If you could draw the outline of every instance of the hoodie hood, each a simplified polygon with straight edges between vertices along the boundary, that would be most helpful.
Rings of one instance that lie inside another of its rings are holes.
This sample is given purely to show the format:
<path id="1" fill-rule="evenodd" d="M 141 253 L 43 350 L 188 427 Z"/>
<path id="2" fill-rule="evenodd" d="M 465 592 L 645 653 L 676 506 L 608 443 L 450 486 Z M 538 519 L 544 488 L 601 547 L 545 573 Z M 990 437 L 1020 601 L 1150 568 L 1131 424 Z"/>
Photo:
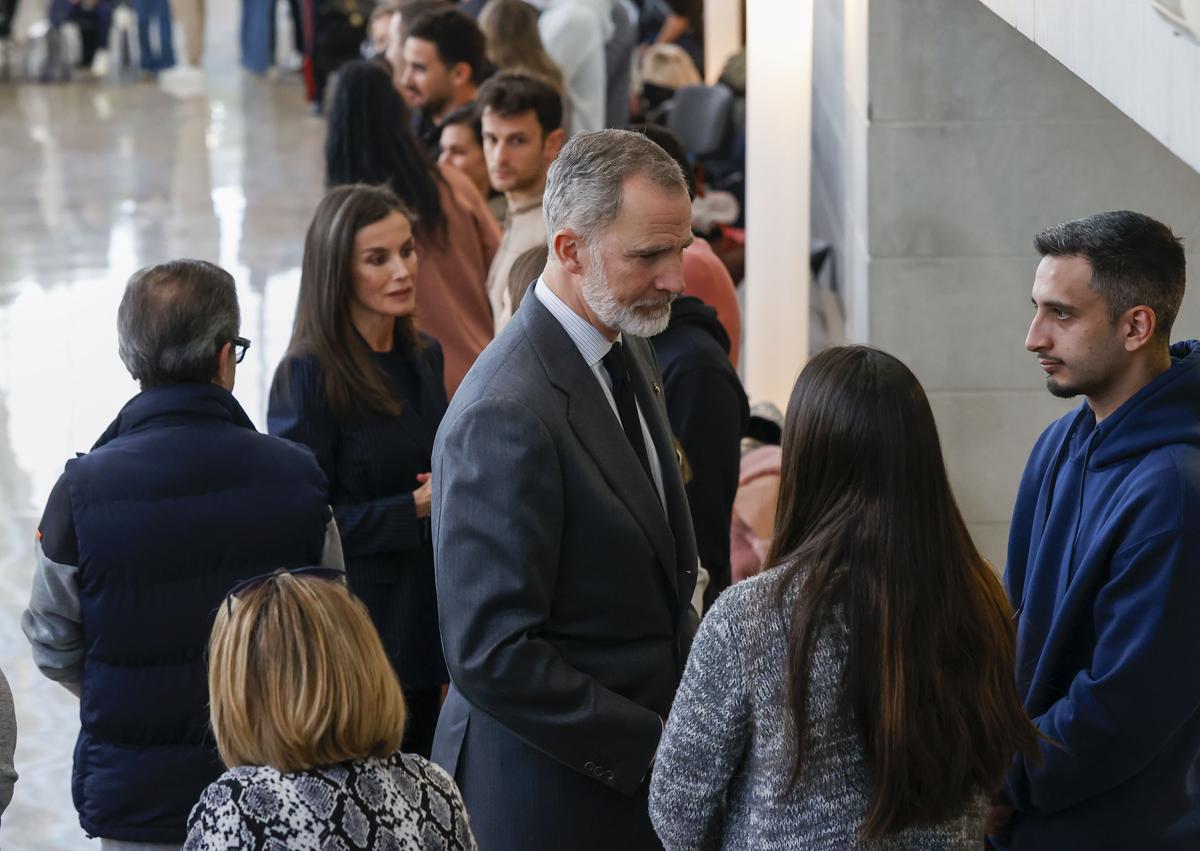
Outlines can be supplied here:
<path id="1" fill-rule="evenodd" d="M 1200 445 L 1200 341 L 1191 340 L 1173 344 L 1170 349 L 1172 364 L 1168 370 L 1144 387 L 1096 427 L 1096 432 L 1091 442 L 1088 469 L 1099 470 L 1162 447 L 1172 445 Z M 1077 422 L 1092 414 L 1085 401 L 1080 411 Z M 1087 441 L 1081 441 L 1074 451 L 1079 454 L 1087 451 Z"/>
<path id="2" fill-rule="evenodd" d="M 731 349 L 730 337 L 718 318 L 717 311 L 694 296 L 678 296 L 672 304 L 671 316 L 668 328 L 673 329 L 687 325 L 700 327 L 716 340 L 727 356 Z"/>

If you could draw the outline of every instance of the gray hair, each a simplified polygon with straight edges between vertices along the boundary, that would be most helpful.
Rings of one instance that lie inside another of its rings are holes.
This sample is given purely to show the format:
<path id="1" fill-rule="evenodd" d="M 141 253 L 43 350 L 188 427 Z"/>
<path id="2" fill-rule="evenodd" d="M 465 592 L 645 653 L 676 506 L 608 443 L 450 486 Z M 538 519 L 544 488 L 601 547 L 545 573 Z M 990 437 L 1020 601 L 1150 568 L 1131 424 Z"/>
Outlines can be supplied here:
<path id="1" fill-rule="evenodd" d="M 216 265 L 203 261 L 184 259 L 144 268 L 133 274 L 129 280 L 118 311 L 118 341 L 120 358 L 130 373 L 144 388 L 189 382 L 206 383 L 215 378 L 219 370 L 217 355 L 222 345 L 238 335 L 240 316 L 234 280 L 230 274 Z"/>
<path id="2" fill-rule="evenodd" d="M 643 134 L 624 130 L 610 129 L 575 136 L 567 142 L 549 169 L 543 201 L 543 215 L 551 243 L 556 232 L 565 228 L 575 230 L 589 242 L 618 217 L 621 211 L 624 182 L 630 177 L 641 176 L 660 188 L 688 195 L 687 183 L 677 163 L 658 145 Z"/>

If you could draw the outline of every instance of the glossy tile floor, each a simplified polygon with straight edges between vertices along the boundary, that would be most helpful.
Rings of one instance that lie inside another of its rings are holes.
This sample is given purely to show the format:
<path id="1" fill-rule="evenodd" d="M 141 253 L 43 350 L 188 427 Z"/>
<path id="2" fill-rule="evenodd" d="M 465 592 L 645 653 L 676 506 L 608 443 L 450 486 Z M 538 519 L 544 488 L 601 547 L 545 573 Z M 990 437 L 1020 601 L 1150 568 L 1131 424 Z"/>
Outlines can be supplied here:
<path id="1" fill-rule="evenodd" d="M 18 717 L 17 784 L 14 799 L 0 826 L 0 847 L 7 850 L 99 848 L 79 828 L 70 797 L 70 766 L 78 722 L 78 701 L 35 671 L 18 619 L 28 599 L 33 538 L 41 507 L 68 456 L 88 449 L 136 387 L 117 358 L 115 317 L 125 279 L 140 266 L 184 255 L 214 261 L 233 273 L 238 282 L 243 334 L 254 342 L 238 372 L 235 394 L 260 428 L 264 424 L 266 389 L 288 339 L 298 285 L 303 233 L 321 191 L 323 122 L 307 115 L 298 77 L 270 81 L 242 73 L 236 63 L 238 6 L 235 0 L 210 0 L 205 93 L 186 97 L 173 96 L 151 83 L 116 85 L 89 81 L 60 85 L 0 84 L 0 663 L 14 690 Z"/>

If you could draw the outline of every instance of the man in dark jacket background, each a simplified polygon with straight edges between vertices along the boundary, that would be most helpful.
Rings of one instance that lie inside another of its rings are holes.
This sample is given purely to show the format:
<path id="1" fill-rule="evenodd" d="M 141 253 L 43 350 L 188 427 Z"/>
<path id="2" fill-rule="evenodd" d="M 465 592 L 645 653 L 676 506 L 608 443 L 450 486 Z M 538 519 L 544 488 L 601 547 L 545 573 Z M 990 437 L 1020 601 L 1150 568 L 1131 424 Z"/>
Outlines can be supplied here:
<path id="1" fill-rule="evenodd" d="M 1168 227 L 1141 214 L 1121 211 L 1061 224 L 1039 234 L 1035 244 L 1042 257 L 1032 291 L 1035 312 L 1026 342 L 1046 374 L 1047 390 L 1059 397 L 1086 396 L 1082 406 L 1051 425 L 1036 443 L 1020 485 L 1010 536 L 1006 580 L 1017 623 L 1017 682 L 1031 717 L 1044 735 L 1039 760 L 1016 759 L 990 824 L 998 848 L 1031 851 L 1068 849 L 1161 851 L 1200 848 L 1200 823 L 1189 817 L 1187 774 L 1200 752 L 1200 457 L 1200 342 L 1169 343 L 1169 334 L 1185 291 L 1185 261 L 1182 246 Z"/>
<path id="2" fill-rule="evenodd" d="M 21 621 L 40 671 L 81 697 L 81 729 L 75 752 L 73 796 L 83 830 L 101 838 L 101 849 L 180 847 L 188 814 L 201 792 L 223 770 L 209 731 L 205 651 L 214 612 L 235 582 L 280 568 L 317 564 L 342 567 L 340 543 L 326 501 L 325 479 L 312 454 L 293 443 L 258 433 L 232 395 L 236 366 L 249 343 L 238 336 L 240 318 L 233 277 L 213 264 L 183 259 L 138 271 L 129 281 L 118 314 L 120 357 L 143 390 L 127 403 L 90 452 L 68 462 L 50 496 L 37 534 L 36 567 L 30 604 Z"/>
<path id="3" fill-rule="evenodd" d="M 664 396 L 671 427 L 683 450 L 690 476 L 685 485 L 701 564 L 708 573 L 708 585 L 703 594 L 706 609 L 730 583 L 730 534 L 733 505 L 739 481 L 741 437 L 745 434 L 749 421 L 748 399 L 729 358 L 730 340 L 714 309 L 693 296 L 681 296 L 674 301 L 668 329 L 651 339 L 663 375 Z"/>

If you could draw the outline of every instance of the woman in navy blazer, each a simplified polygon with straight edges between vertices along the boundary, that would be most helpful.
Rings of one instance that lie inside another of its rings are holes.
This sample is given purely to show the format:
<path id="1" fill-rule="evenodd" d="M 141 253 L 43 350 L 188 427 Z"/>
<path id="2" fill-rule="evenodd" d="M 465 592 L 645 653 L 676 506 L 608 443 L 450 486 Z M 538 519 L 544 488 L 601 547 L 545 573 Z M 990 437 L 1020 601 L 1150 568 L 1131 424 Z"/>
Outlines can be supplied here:
<path id="1" fill-rule="evenodd" d="M 417 256 L 410 213 L 392 192 L 381 188 L 353 185 L 332 189 L 319 204 L 306 237 L 299 298 L 291 344 L 275 375 L 268 410 L 269 432 L 309 446 L 328 478 L 330 503 L 340 532 L 350 588 L 365 602 L 401 683 L 411 714 L 401 749 L 428 757 L 447 674 L 439 640 L 430 527 L 432 444 L 446 407 L 441 346 L 431 337 L 416 332 L 413 321 Z"/>

